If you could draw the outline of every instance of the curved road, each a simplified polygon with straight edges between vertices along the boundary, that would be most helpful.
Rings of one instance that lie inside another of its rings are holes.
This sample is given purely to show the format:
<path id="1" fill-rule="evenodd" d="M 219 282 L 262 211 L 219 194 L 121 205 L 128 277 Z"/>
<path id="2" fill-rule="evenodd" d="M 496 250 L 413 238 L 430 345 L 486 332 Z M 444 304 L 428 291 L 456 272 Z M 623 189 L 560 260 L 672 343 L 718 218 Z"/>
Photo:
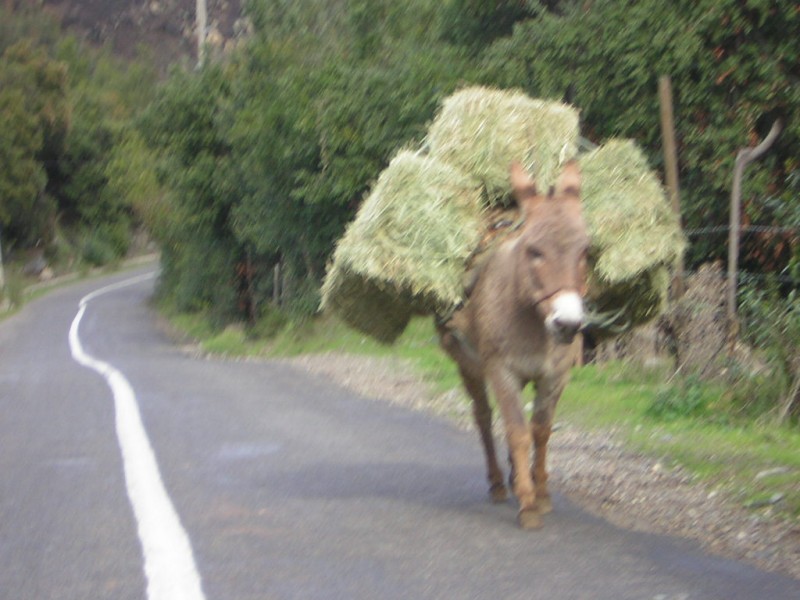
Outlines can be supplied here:
<path id="1" fill-rule="evenodd" d="M 144 273 L 140 270 L 57 289 L 0 324 L 0 600 L 92 599 L 207 600 L 332 599 L 716 599 L 800 599 L 800 581 L 705 555 L 689 542 L 621 530 L 583 512 L 558 495 L 542 530 L 527 533 L 516 529 L 514 505 L 493 506 L 486 499 L 482 456 L 477 439 L 435 418 L 360 398 L 327 382 L 279 364 L 196 359 L 183 353 L 160 333 L 148 303 L 154 281 L 150 277 L 88 298 L 75 332 L 81 349 L 107 377 L 127 380 L 131 397 L 110 386 L 98 372 L 75 361 L 68 337 L 82 298 L 103 287 Z M 140 440 L 134 417 L 114 414 L 128 401 L 141 418 Z M 155 584 L 160 566 L 167 583 Z M 197 575 L 197 586 L 181 584 Z"/>

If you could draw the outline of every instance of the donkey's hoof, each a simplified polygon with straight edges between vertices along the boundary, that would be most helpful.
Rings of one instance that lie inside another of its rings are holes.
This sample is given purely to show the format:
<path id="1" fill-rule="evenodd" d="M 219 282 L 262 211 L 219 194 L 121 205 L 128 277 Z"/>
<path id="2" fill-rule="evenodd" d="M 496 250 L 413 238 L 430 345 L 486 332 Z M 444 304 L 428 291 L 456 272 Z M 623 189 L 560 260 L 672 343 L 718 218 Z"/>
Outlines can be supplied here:
<path id="1" fill-rule="evenodd" d="M 508 499 L 508 493 L 507 489 L 505 485 L 501 483 L 492 485 L 489 491 L 490 496 L 493 503 L 505 503 Z"/>
<path id="2" fill-rule="evenodd" d="M 536 502 L 536 507 L 539 513 L 539 514 L 543 515 L 552 512 L 553 508 L 552 502 L 550 496 L 546 496 L 544 497 L 537 497 Z"/>
<path id="3" fill-rule="evenodd" d="M 519 512 L 518 517 L 518 521 L 520 528 L 527 530 L 537 529 L 542 527 L 542 521 L 538 510 L 534 509 L 524 509 Z"/>

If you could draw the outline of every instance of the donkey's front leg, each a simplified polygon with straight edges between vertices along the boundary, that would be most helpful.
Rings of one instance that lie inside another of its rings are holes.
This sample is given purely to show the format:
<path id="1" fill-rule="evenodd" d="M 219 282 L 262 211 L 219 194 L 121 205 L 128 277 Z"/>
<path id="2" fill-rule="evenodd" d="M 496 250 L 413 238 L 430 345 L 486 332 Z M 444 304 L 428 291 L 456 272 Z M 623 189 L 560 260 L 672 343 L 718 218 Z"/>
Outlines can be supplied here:
<path id="1" fill-rule="evenodd" d="M 531 431 L 534 443 L 534 462 L 531 474 L 535 483 L 537 508 L 542 515 L 552 511 L 552 503 L 547 484 L 548 476 L 546 464 L 547 460 L 547 446 L 550 438 L 556 406 L 567 383 L 568 373 L 542 380 L 536 382 L 536 395 L 531 423 Z"/>
<path id="2" fill-rule="evenodd" d="M 532 446 L 532 437 L 520 401 L 522 382 L 504 368 L 489 371 L 488 378 L 504 420 L 513 475 L 513 491 L 519 503 L 518 523 L 524 530 L 541 527 L 541 519 L 535 502 L 536 494 L 531 472 L 530 458 Z"/>

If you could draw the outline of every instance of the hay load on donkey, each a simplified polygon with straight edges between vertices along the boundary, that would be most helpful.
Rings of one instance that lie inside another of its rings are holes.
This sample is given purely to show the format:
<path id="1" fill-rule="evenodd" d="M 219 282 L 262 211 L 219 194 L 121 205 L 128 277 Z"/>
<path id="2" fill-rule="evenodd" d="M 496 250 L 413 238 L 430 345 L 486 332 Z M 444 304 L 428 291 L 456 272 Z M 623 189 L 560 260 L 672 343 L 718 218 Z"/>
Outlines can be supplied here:
<path id="1" fill-rule="evenodd" d="M 463 303 L 471 286 L 470 273 L 495 246 L 493 240 L 515 235 L 521 219 L 510 195 L 509 165 L 518 160 L 544 190 L 553 183 L 566 161 L 578 155 L 578 112 L 562 103 L 531 99 L 520 92 L 478 88 L 467 88 L 446 99 L 430 128 L 422 150 L 400 152 L 382 174 L 337 246 L 323 286 L 322 307 L 335 312 L 349 325 L 388 344 L 401 334 L 413 314 L 448 315 Z M 668 269 L 682 250 L 683 242 L 676 220 L 672 217 L 657 178 L 649 169 L 642 154 L 631 141 L 613 141 L 594 151 L 578 157 L 583 176 L 585 215 L 592 241 L 588 299 L 606 318 L 598 334 L 611 334 L 659 315 L 667 293 Z"/>
<path id="2" fill-rule="evenodd" d="M 657 176 L 650 170 L 643 152 L 631 141 L 614 139 L 594 150 L 577 158 L 583 174 L 582 197 L 585 215 L 592 239 L 591 260 L 587 300 L 594 313 L 593 333 L 598 337 L 611 336 L 653 319 L 664 311 L 668 293 L 671 269 L 684 249 L 685 242 L 678 223 L 667 201 Z"/>
<path id="3" fill-rule="evenodd" d="M 460 302 L 463 296 L 462 275 L 465 263 L 480 239 L 481 228 L 480 187 L 477 182 L 465 176 L 452 167 L 432 157 L 409 151 L 399 153 L 381 175 L 360 209 L 356 218 L 338 244 L 323 287 L 323 308 L 333 310 L 348 324 L 384 342 L 391 342 L 402 333 L 412 314 L 445 311 Z"/>
<path id="4" fill-rule="evenodd" d="M 441 109 L 429 129 L 426 139 L 426 144 L 432 156 L 457 168 L 460 172 L 478 180 L 485 192 L 487 205 L 510 203 L 509 165 L 517 160 L 544 190 L 553 184 L 564 163 L 577 154 L 579 135 L 579 115 L 575 109 L 562 103 L 531 98 L 520 92 L 475 87 L 462 90 L 444 100 Z"/>

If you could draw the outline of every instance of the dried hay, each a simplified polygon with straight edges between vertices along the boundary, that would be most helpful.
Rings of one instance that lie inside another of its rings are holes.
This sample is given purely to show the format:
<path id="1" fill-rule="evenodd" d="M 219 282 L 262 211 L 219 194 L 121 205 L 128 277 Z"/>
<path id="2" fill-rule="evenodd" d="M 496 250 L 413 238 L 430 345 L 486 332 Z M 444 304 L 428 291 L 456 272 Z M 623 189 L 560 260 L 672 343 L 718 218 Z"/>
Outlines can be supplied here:
<path id="1" fill-rule="evenodd" d="M 658 264 L 672 264 L 682 252 L 685 244 L 677 222 L 658 179 L 650 169 L 643 153 L 632 140 L 610 140 L 604 145 L 578 158 L 582 173 L 582 188 L 581 193 L 585 217 L 592 236 L 593 253 L 596 258 L 593 274 L 604 283 L 614 283 L 627 280 Z"/>
<path id="2" fill-rule="evenodd" d="M 482 87 L 470 87 L 453 94 L 444 101 L 440 111 L 431 125 L 426 140 L 431 155 L 478 179 L 483 185 L 490 200 L 497 201 L 509 192 L 509 165 L 514 161 L 520 161 L 543 189 L 554 183 L 562 164 L 568 159 L 576 155 L 579 132 L 579 117 L 575 109 L 562 103 L 531 98 L 519 91 L 506 91 Z"/>
<path id="3" fill-rule="evenodd" d="M 670 270 L 666 264 L 658 264 L 630 279 L 603 286 L 594 278 L 590 284 L 586 300 L 589 310 L 587 329 L 593 338 L 597 341 L 625 333 L 634 327 L 651 321 L 666 310 L 670 278 Z"/>
<path id="4" fill-rule="evenodd" d="M 322 309 L 333 310 L 348 325 L 384 343 L 392 343 L 405 329 L 413 313 L 412 305 L 407 296 L 399 293 L 390 283 L 367 277 L 334 263 L 329 269 L 323 287 Z"/>
<path id="5" fill-rule="evenodd" d="M 631 140 L 610 140 L 603 146 L 578 158 L 582 173 L 582 197 L 585 218 L 591 234 L 593 263 L 590 275 L 588 300 L 595 310 L 606 315 L 616 314 L 616 318 L 595 329 L 599 336 L 613 335 L 620 328 L 628 328 L 649 321 L 665 309 L 669 286 L 669 270 L 684 251 L 685 242 L 678 223 L 666 199 L 660 182 L 650 169 L 641 150 Z"/>
<path id="6" fill-rule="evenodd" d="M 381 340 L 390 342 L 401 333 L 412 313 L 446 310 L 460 302 L 463 296 L 462 278 L 467 260 L 480 239 L 482 204 L 479 187 L 476 182 L 454 168 L 431 157 L 404 150 L 397 155 L 379 177 L 378 181 L 338 244 L 322 292 L 322 309 L 333 308 L 350 325 Z"/>

